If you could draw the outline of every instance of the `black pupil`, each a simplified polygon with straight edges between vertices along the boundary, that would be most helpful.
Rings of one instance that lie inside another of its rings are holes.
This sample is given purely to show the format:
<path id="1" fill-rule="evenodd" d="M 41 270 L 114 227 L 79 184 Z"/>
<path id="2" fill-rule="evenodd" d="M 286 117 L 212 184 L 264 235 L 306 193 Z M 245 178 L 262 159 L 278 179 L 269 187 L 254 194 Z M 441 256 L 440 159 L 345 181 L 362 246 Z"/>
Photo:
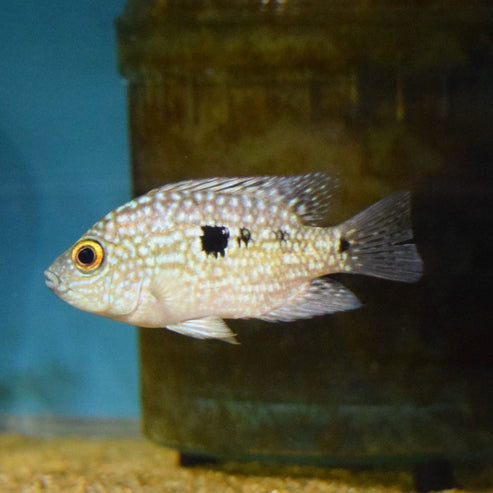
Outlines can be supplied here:
<path id="1" fill-rule="evenodd" d="M 96 257 L 95 253 L 93 248 L 89 247 L 84 247 L 78 252 L 77 257 L 80 263 L 85 265 L 89 265 L 93 263 Z"/>

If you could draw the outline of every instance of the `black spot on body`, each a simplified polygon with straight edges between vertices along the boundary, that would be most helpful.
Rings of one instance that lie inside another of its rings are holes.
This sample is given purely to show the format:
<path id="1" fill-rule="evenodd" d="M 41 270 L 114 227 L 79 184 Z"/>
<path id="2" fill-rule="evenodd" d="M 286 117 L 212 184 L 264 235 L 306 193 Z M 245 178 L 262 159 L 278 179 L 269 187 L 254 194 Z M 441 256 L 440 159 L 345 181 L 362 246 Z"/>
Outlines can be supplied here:
<path id="1" fill-rule="evenodd" d="M 348 251 L 350 247 L 350 243 L 346 238 L 342 237 L 340 238 L 339 247 L 339 253 L 342 253 Z"/>
<path id="2" fill-rule="evenodd" d="M 285 242 L 287 241 L 288 237 L 289 236 L 287 232 L 282 230 L 276 230 L 275 233 L 276 238 L 280 243 Z"/>
<path id="3" fill-rule="evenodd" d="M 202 244 L 202 250 L 207 254 L 213 254 L 217 258 L 219 254 L 224 257 L 226 248 L 227 248 L 229 236 L 229 231 L 226 227 L 222 226 L 202 226 L 203 235 L 200 237 Z"/>
<path id="4" fill-rule="evenodd" d="M 237 238 L 238 243 L 238 247 L 242 247 L 241 246 L 242 241 L 244 243 L 246 247 L 248 247 L 248 243 L 251 239 L 251 231 L 246 228 L 240 228 L 239 235 Z"/>

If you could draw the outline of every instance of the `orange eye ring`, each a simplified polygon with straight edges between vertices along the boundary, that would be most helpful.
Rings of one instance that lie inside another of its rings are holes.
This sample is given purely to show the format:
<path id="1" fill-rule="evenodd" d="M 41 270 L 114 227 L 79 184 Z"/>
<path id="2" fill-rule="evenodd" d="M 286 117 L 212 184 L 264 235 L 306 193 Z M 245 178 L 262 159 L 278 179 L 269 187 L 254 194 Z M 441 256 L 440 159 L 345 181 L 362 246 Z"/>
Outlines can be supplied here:
<path id="1" fill-rule="evenodd" d="M 102 245 L 97 241 L 90 239 L 83 239 L 75 244 L 72 250 L 72 260 L 78 269 L 82 272 L 87 273 L 92 272 L 100 267 L 104 259 L 104 251 Z"/>

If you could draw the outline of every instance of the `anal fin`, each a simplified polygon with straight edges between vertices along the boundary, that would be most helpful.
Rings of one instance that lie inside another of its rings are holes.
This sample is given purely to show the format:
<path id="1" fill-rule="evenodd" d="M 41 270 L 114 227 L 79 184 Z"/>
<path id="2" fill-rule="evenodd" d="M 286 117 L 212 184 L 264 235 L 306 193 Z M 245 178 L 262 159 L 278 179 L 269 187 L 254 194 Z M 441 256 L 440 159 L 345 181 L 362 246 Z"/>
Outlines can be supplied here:
<path id="1" fill-rule="evenodd" d="M 204 318 L 184 321 L 177 324 L 167 325 L 168 329 L 181 334 L 192 337 L 202 339 L 210 338 L 219 339 L 229 343 L 238 344 L 234 334 L 222 319 L 214 317 L 206 317 Z"/>
<path id="2" fill-rule="evenodd" d="M 349 290 L 339 283 L 331 279 L 315 279 L 310 282 L 308 286 L 304 286 L 299 293 L 289 300 L 285 306 L 277 307 L 271 311 L 263 314 L 257 318 L 269 321 L 292 321 L 298 319 L 304 319 L 326 314 L 358 308 L 361 304 L 357 297 Z"/>

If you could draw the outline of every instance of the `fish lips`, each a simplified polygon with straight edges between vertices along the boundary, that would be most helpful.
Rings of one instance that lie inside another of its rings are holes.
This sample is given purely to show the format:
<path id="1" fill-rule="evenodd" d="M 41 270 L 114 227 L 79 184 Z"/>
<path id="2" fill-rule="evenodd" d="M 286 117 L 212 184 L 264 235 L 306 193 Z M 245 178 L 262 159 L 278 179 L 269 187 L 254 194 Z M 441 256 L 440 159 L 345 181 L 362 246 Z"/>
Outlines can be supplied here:
<path id="1" fill-rule="evenodd" d="M 48 269 L 44 271 L 45 281 L 46 285 L 52 290 L 57 290 L 60 288 L 61 282 L 60 278 L 53 272 Z"/>

